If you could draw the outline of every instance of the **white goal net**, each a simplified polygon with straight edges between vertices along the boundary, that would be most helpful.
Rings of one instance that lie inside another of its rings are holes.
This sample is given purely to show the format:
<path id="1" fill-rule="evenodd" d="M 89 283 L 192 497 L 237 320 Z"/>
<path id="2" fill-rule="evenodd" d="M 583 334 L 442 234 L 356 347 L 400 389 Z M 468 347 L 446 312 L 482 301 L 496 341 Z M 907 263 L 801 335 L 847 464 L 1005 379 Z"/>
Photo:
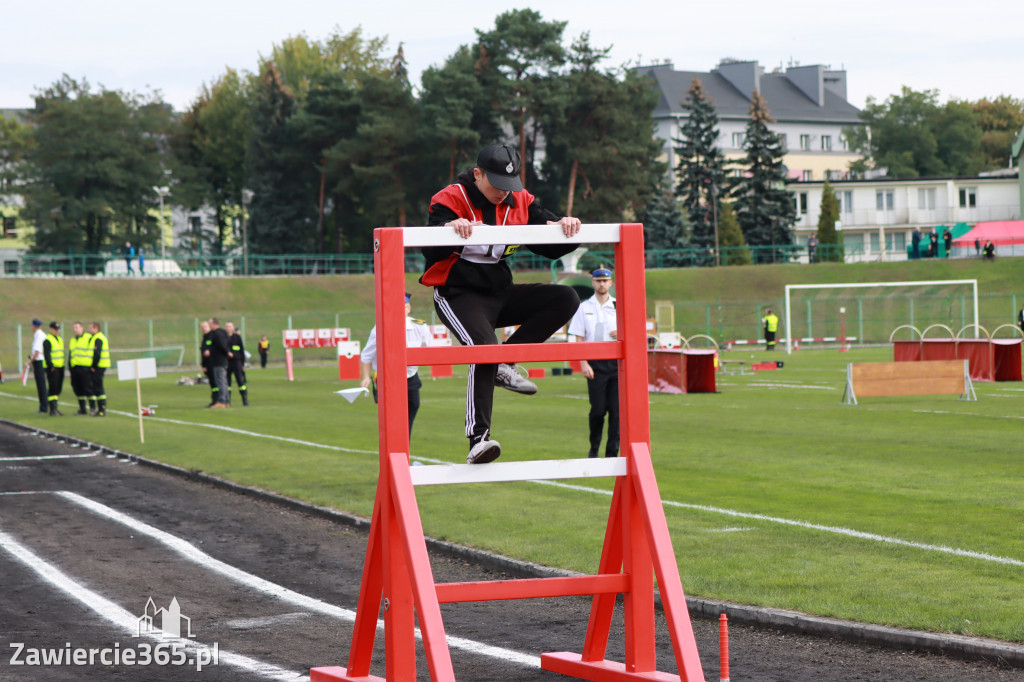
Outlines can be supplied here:
<path id="1" fill-rule="evenodd" d="M 978 280 L 936 280 L 932 281 L 819 284 L 794 284 L 785 286 L 784 326 L 779 335 L 785 339 L 787 352 L 792 352 L 794 341 L 811 342 L 829 340 L 844 343 L 887 343 L 893 331 L 907 324 L 922 331 L 933 325 L 943 325 L 957 332 L 970 325 L 974 326 L 970 336 L 976 338 L 978 321 Z"/>

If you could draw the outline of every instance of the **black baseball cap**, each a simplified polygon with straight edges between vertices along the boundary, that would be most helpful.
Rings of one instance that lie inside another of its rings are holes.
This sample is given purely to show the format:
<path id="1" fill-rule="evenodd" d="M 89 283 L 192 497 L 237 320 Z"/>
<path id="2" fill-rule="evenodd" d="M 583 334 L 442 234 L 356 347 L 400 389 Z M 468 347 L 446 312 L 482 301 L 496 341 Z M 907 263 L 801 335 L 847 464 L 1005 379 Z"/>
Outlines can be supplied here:
<path id="1" fill-rule="evenodd" d="M 521 161 L 519 153 L 515 148 L 508 145 L 491 144 L 483 148 L 479 154 L 477 162 L 477 167 L 485 171 L 489 182 L 494 187 L 499 190 L 516 192 L 524 190 L 519 175 L 521 167 Z"/>
<path id="2" fill-rule="evenodd" d="M 52 329 L 60 330 L 60 324 L 56 321 L 52 321 L 49 326 Z"/>

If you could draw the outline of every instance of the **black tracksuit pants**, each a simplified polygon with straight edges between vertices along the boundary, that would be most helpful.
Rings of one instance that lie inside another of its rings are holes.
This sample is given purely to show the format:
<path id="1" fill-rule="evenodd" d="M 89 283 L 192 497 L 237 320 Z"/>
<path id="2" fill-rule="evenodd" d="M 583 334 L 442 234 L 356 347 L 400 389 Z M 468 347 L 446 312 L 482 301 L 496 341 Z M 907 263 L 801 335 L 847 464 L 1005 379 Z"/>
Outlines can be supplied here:
<path id="1" fill-rule="evenodd" d="M 602 437 L 605 415 L 608 414 L 608 436 L 605 452 L 605 457 L 614 457 L 618 455 L 620 435 L 618 375 L 618 360 L 593 360 L 588 363 L 594 371 L 594 379 L 587 379 L 588 395 L 591 408 L 589 413 L 590 443 L 589 457 L 597 457 Z"/>
<path id="2" fill-rule="evenodd" d="M 453 287 L 436 287 L 434 295 L 435 308 L 441 321 L 463 345 L 490 345 L 498 343 L 495 328 L 519 325 L 518 329 L 505 343 L 542 343 L 569 321 L 579 305 L 579 297 L 571 287 L 553 284 L 515 284 L 497 292 L 482 292 L 472 289 Z M 467 388 L 466 433 L 472 444 L 490 438 L 494 385 L 498 365 L 468 365 L 469 375 Z"/>

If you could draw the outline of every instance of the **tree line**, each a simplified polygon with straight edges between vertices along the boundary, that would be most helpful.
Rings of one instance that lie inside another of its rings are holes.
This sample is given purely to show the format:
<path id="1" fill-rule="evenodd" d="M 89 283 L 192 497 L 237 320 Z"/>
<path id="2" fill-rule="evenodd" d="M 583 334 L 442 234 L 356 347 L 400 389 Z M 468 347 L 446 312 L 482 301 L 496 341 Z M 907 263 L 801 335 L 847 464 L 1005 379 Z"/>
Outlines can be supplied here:
<path id="1" fill-rule="evenodd" d="M 20 194 L 24 201 L 18 220 L 34 226 L 34 252 L 102 251 L 127 241 L 150 247 L 160 239 L 155 187 L 170 186 L 169 202 L 191 213 L 209 210 L 215 229 L 189 229 L 182 242 L 186 250 L 223 253 L 237 244 L 244 210 L 249 253 L 369 253 L 374 227 L 424 224 L 429 196 L 474 164 L 478 148 L 494 140 L 517 145 L 522 155 L 524 184 L 555 212 L 575 214 L 585 222 L 643 221 L 649 249 L 697 249 L 704 264 L 750 262 L 745 246 L 770 247 L 773 258 L 791 244 L 795 207 L 786 183 L 781 139 L 770 131 L 771 113 L 758 93 L 753 95 L 742 160 L 727 164 L 716 144 L 718 133 L 714 106 L 696 80 L 682 103 L 689 113 L 673 145 L 680 160 L 672 175 L 660 160 L 663 144 L 654 137 L 651 115 L 658 96 L 650 81 L 629 68 L 606 66 L 609 49 L 593 46 L 585 33 L 566 45 L 564 22 L 546 20 L 534 10 L 513 10 L 498 15 L 492 28 L 476 31 L 476 42 L 458 47 L 443 64 L 424 71 L 419 88 L 411 87 L 401 46 L 389 55 L 385 39 L 336 29 L 321 42 L 294 35 L 273 48 L 252 73 L 229 68 L 203 89 L 185 112 L 175 114 L 158 93 L 138 94 L 100 88 L 67 76 L 38 92 L 26 120 L 0 117 L 0 195 Z M 862 115 L 870 130 L 849 130 L 849 139 L 866 157 L 853 171 L 881 165 L 900 176 L 974 172 L 994 166 L 1024 122 L 1024 103 L 1007 97 L 973 103 L 938 104 L 937 93 L 905 91 L 881 104 L 870 100 Z"/>

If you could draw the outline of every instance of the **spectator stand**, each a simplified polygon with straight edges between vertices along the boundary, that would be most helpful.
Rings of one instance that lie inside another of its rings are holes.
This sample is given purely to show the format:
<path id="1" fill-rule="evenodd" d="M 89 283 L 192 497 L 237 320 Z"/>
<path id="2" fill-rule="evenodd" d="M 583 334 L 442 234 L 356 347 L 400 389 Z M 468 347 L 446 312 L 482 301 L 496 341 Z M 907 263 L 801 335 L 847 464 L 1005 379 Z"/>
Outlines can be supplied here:
<path id="1" fill-rule="evenodd" d="M 893 356 L 895 362 L 912 362 L 948 360 L 968 360 L 970 379 L 974 381 L 1022 381 L 1021 362 L 1022 338 L 996 338 L 980 325 L 968 324 L 955 334 L 947 325 L 934 324 L 921 331 L 911 325 L 901 325 L 892 331 L 889 342 L 893 344 Z M 936 329 L 945 331 L 950 338 L 929 338 L 929 333 Z M 915 338 L 907 339 L 896 339 L 897 334 L 904 329 L 909 330 Z M 996 331 L 1009 327 L 1020 333 L 1014 325 L 1001 325 Z M 966 333 L 974 330 L 973 338 L 967 338 Z"/>

